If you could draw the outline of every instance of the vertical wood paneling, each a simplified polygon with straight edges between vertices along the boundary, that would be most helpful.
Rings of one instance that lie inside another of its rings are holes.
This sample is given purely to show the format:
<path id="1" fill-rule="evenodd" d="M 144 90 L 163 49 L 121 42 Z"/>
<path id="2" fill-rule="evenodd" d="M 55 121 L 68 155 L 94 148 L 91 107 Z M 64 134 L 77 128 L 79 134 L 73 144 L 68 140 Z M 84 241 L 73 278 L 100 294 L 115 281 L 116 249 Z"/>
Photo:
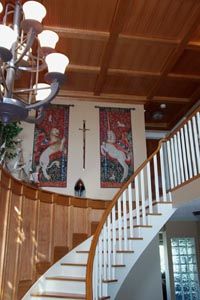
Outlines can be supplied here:
<path id="1" fill-rule="evenodd" d="M 8 231 L 8 221 L 10 198 L 10 190 L 5 189 L 3 186 L 0 186 L 0 299 L 2 298 L 1 291 L 2 293 L 2 288 L 3 270 L 5 262 L 5 256 L 6 240 L 6 236 Z"/>
<path id="2" fill-rule="evenodd" d="M 17 300 L 17 290 L 18 270 L 19 248 L 21 243 L 23 239 L 23 235 L 21 231 L 21 211 L 22 197 L 18 195 L 12 195 L 11 201 L 10 214 L 8 222 L 9 222 L 9 230 L 7 240 L 6 254 L 5 263 L 4 273 L 3 286 L 3 295 L 5 300 Z"/>
<path id="3" fill-rule="evenodd" d="M 57 246 L 67 246 L 68 234 L 68 213 L 69 207 L 56 204 L 54 208 L 54 231 L 53 229 L 54 235 L 53 233 L 54 245 Z"/>
<path id="4" fill-rule="evenodd" d="M 106 206 L 105 202 L 83 199 L 73 198 L 73 204 L 69 206 L 69 197 L 59 196 L 43 191 L 38 191 L 32 187 L 26 186 L 16 180 L 12 179 L 2 170 L 0 186 L 0 300 L 15 300 L 20 299 L 34 282 L 38 276 L 44 273 L 54 261 L 55 256 L 54 249 L 61 251 L 55 255 L 66 252 L 68 247 L 72 249 L 73 243 L 73 238 L 77 238 L 78 244 L 91 233 L 91 223 L 99 221 Z"/>
<path id="5" fill-rule="evenodd" d="M 51 226 L 53 214 L 53 204 L 41 202 L 40 205 L 39 209 L 38 230 L 38 241 L 37 256 L 37 260 L 40 261 L 51 261 L 52 252 L 51 247 L 50 248 L 52 238 L 52 234 L 51 230 L 52 226 Z"/>
<path id="6" fill-rule="evenodd" d="M 22 224 L 21 228 L 22 238 L 20 246 L 20 255 L 19 270 L 20 278 L 19 276 L 19 281 L 26 280 L 33 280 L 34 275 L 33 272 L 34 272 L 33 265 L 34 265 L 36 260 L 35 255 L 35 248 L 37 247 L 36 234 L 36 209 L 37 201 L 35 201 L 28 199 L 24 198 L 23 200 L 22 207 Z"/>

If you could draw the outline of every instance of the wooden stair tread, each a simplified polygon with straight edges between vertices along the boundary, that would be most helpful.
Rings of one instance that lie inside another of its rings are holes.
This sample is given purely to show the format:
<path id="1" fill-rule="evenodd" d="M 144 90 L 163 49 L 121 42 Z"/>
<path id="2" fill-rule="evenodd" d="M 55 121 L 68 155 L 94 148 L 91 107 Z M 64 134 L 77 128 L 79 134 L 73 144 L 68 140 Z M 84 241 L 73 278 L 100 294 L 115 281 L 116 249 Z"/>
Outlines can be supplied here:
<path id="1" fill-rule="evenodd" d="M 87 265 L 88 264 L 78 263 L 61 263 L 62 266 L 73 266 L 82 267 L 86 267 Z"/>
<path id="2" fill-rule="evenodd" d="M 116 253 L 134 253 L 134 251 L 132 250 L 116 250 Z M 84 251 L 83 253 L 89 253 L 89 251 Z M 78 251 L 80 252 L 76 252 L 78 253 L 82 253 L 83 252 Z M 110 252 L 113 253 L 113 251 Z M 103 250 L 102 253 L 104 252 Z M 108 252 L 108 251 L 107 250 L 107 252 Z"/>
<path id="3" fill-rule="evenodd" d="M 34 293 L 30 295 L 33 297 L 43 297 L 63 299 L 86 299 L 86 296 L 82 294 L 74 294 L 68 293 L 52 292 L 45 292 L 41 293 Z"/>
<path id="4" fill-rule="evenodd" d="M 63 281 L 73 281 L 84 282 L 87 280 L 83 277 L 75 277 L 59 276 L 55 276 L 51 277 L 47 277 L 44 279 L 49 280 L 55 280 L 60 281 L 58 280 Z"/>
<path id="5" fill-rule="evenodd" d="M 119 281 L 116 279 L 106 279 L 101 282 L 105 283 L 113 283 Z"/>

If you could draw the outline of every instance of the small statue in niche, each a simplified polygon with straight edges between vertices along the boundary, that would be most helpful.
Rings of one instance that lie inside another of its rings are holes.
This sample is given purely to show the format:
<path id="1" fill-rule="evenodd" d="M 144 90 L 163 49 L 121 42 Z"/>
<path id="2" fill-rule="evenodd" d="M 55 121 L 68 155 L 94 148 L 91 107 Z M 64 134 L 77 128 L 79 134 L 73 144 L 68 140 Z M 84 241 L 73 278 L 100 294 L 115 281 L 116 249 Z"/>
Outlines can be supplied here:
<path id="1" fill-rule="evenodd" d="M 80 197 L 85 197 L 85 193 L 86 193 L 85 187 L 83 181 L 80 179 L 79 178 L 75 185 L 74 190 L 74 192 L 75 196 Z"/>

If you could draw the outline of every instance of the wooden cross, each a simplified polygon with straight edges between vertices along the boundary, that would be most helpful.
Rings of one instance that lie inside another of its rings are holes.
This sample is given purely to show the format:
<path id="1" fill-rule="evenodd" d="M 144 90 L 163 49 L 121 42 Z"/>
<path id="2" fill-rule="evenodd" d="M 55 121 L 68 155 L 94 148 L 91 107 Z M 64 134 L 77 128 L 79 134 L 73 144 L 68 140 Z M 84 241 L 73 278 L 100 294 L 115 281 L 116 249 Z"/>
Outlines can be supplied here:
<path id="1" fill-rule="evenodd" d="M 86 122 L 87 121 L 83 120 L 83 128 L 79 128 L 79 130 L 83 131 L 83 171 L 85 168 L 85 160 L 86 146 L 86 131 L 90 130 L 91 129 L 87 129 L 86 126 Z"/>

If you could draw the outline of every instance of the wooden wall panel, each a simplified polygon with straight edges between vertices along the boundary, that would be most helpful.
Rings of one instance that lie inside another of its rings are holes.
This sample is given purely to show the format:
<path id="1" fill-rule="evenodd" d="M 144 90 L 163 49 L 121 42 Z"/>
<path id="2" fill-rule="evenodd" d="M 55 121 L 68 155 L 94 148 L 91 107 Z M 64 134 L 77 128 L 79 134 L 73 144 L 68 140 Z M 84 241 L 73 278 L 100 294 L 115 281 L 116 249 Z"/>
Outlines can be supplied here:
<path id="1" fill-rule="evenodd" d="M 57 246 L 67 246 L 68 236 L 68 219 L 69 207 L 55 204 L 54 211 L 54 226 L 53 230 L 54 234 L 53 235 L 54 245 Z"/>
<path id="2" fill-rule="evenodd" d="M 9 233 L 8 222 L 7 222 L 9 211 L 9 206 L 10 202 L 9 200 L 10 194 L 10 190 L 5 189 L 3 186 L 0 186 L 0 278 L 3 278 L 3 269 L 5 261 L 5 257 L 6 239 L 6 235 L 8 231 Z M 2 289 L 1 284 L 2 284 L 2 280 L 0 280 L 0 300 L 1 298 L 1 293 Z"/>
<path id="3" fill-rule="evenodd" d="M 37 201 L 32 201 L 29 199 L 24 198 L 23 200 L 22 207 L 22 224 L 21 226 L 22 238 L 20 246 L 20 253 L 19 272 L 20 276 L 19 279 L 20 281 L 25 280 L 33 280 L 34 276 L 34 271 L 33 264 L 34 266 L 36 260 L 35 255 L 35 248 L 37 247 L 36 236 L 36 217 Z"/>
<path id="4" fill-rule="evenodd" d="M 3 294 L 4 300 L 17 300 L 17 290 L 18 274 L 19 276 L 18 270 L 19 248 L 23 238 L 23 235 L 21 231 L 21 215 L 22 197 L 17 195 L 12 195 L 11 202 L 10 213 L 8 221 L 9 223 L 9 230 L 7 233 L 7 241 L 6 254 L 4 271 L 3 280 Z"/>
<path id="5" fill-rule="evenodd" d="M 0 300 L 20 300 L 25 293 L 38 277 L 44 273 L 54 262 L 66 253 L 70 249 L 88 237 L 91 233 L 91 227 L 98 222 L 108 202 L 98 200 L 84 199 L 54 194 L 49 192 L 34 189 L 29 186 L 25 186 L 23 183 L 11 178 L 8 173 L 2 171 L 0 186 Z"/>
<path id="6" fill-rule="evenodd" d="M 37 256 L 37 260 L 40 261 L 51 261 L 52 256 L 53 256 L 51 243 L 52 245 L 52 230 L 53 210 L 53 204 L 48 203 L 40 202 L 38 216 L 38 225 L 37 229 L 38 239 Z"/>

